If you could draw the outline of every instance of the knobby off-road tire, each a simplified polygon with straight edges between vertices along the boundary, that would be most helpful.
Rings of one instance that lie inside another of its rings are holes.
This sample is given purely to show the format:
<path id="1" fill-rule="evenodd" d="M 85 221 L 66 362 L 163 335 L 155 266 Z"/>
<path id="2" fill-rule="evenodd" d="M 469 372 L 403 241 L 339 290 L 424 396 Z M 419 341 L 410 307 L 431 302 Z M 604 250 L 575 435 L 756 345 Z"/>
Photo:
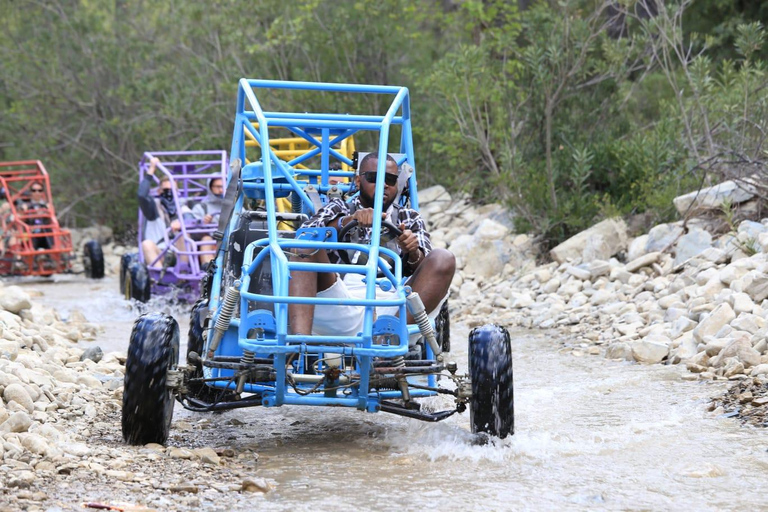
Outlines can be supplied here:
<path id="1" fill-rule="evenodd" d="M 189 353 L 194 352 L 203 357 L 204 343 L 203 334 L 204 330 L 203 320 L 204 322 L 203 313 L 208 305 L 208 299 L 204 297 L 198 300 L 193 307 L 190 314 L 190 321 L 188 334 L 187 355 L 187 364 L 195 364 L 195 368 L 191 375 L 192 378 L 203 378 L 203 369 L 200 363 L 192 363 L 189 359 Z M 187 386 L 190 396 L 206 402 L 210 402 L 214 401 L 219 393 L 201 382 L 190 382 Z"/>
<path id="2" fill-rule="evenodd" d="M 135 253 L 125 253 L 121 258 L 120 262 L 119 279 L 119 283 L 120 291 L 121 295 L 127 298 L 131 298 L 126 296 L 126 274 L 128 276 L 129 268 L 133 262 L 138 260 L 138 255 Z"/>
<path id="3" fill-rule="evenodd" d="M 123 286 L 121 286 L 124 296 L 127 300 L 132 299 L 145 303 L 149 301 L 151 294 L 151 283 L 149 273 L 146 265 L 134 259 L 128 266 L 127 271 L 123 277 Z"/>
<path id="4" fill-rule="evenodd" d="M 472 330 L 469 336 L 469 364 L 472 392 L 470 403 L 470 422 L 473 433 L 486 433 L 502 439 L 514 433 L 514 403 L 512 354 L 509 334 L 505 328 L 489 324 Z"/>
<path id="5" fill-rule="evenodd" d="M 149 443 L 164 444 L 167 439 L 172 418 L 174 403 L 173 393 L 166 386 L 167 370 L 177 368 L 179 353 L 179 326 L 171 316 L 159 313 L 150 313 L 138 318 L 132 330 L 125 369 L 122 414 L 122 428 L 123 438 L 126 443 L 134 445 L 143 445 Z"/>
<path id="6" fill-rule="evenodd" d="M 95 240 L 91 240 L 84 245 L 83 259 L 85 272 L 88 277 L 95 279 L 100 279 L 104 277 L 104 272 L 105 268 L 104 259 L 102 248 L 99 242 Z"/>

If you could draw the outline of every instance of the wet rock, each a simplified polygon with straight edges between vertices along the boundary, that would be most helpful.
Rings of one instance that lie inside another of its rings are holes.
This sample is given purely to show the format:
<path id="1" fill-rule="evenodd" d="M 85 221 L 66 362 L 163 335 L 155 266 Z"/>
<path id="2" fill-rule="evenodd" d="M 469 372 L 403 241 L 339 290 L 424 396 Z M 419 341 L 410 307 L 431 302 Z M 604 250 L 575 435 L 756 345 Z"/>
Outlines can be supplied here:
<path id="1" fill-rule="evenodd" d="M 645 338 L 634 342 L 631 345 L 633 358 L 638 362 L 651 363 L 660 363 L 669 353 L 669 338 L 662 335 L 650 335 Z"/>
<path id="2" fill-rule="evenodd" d="M 262 493 L 266 493 L 273 489 L 272 485 L 263 478 L 248 478 L 242 481 L 241 492 L 257 493 L 256 492 Z"/>
<path id="3" fill-rule="evenodd" d="M 632 361 L 632 347 L 622 341 L 617 341 L 609 345 L 605 352 L 605 357 L 608 359 L 620 359 L 626 361 Z"/>
<path id="4" fill-rule="evenodd" d="M 87 359 L 93 361 L 97 363 L 101 361 L 103 357 L 103 352 L 100 346 L 94 346 L 86 349 L 80 357 L 80 361 L 83 361 Z"/>

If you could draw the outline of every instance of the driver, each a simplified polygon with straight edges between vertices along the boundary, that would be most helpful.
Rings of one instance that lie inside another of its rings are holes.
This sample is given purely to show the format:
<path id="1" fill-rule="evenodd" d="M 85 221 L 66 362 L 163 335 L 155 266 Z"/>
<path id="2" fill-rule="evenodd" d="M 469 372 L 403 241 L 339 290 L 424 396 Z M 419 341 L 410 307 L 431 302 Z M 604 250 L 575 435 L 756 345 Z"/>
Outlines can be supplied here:
<path id="1" fill-rule="evenodd" d="M 455 257 L 446 249 L 433 249 L 423 220 L 417 211 L 400 206 L 394 201 L 400 192 L 398 187 L 399 175 L 397 163 L 391 155 L 387 155 L 383 203 L 384 219 L 400 228 L 402 234 L 396 238 L 393 250 L 401 256 L 405 275 L 411 275 L 406 284 L 419 294 L 432 319 L 436 316 L 447 295 L 455 270 Z M 369 238 L 374 214 L 373 206 L 379 154 L 372 152 L 363 158 L 354 181 L 360 195 L 347 202 L 335 197 L 301 227 L 332 227 L 339 231 L 354 219 L 365 228 Z M 311 304 L 289 304 L 289 325 L 294 334 L 353 336 L 362 331 L 364 306 L 315 305 Z M 342 278 L 339 274 L 302 271 L 292 271 L 289 289 L 291 296 L 313 296 L 329 298 L 365 298 L 366 288 L 361 274 L 349 273 Z M 337 263 L 341 261 L 336 250 L 300 250 L 293 260 L 323 263 Z M 398 307 L 379 307 L 376 314 L 397 315 Z M 377 287 L 377 297 L 387 296 L 394 292 L 384 292 Z M 414 323 L 409 312 L 407 322 Z"/>
<path id="2" fill-rule="evenodd" d="M 152 157 L 144 180 L 140 184 L 138 192 L 139 205 L 145 218 L 144 233 L 144 239 L 141 244 L 145 262 L 155 268 L 163 268 L 163 261 L 157 259 L 166 248 L 168 238 L 167 231 L 170 228 L 172 238 L 182 229 L 173 194 L 173 184 L 168 175 L 162 173 L 159 179 L 159 197 L 151 197 L 150 192 L 154 182 L 153 178 L 160 160 L 156 157 Z M 178 237 L 175 242 L 175 247 L 180 251 L 186 251 L 183 237 Z M 182 210 L 182 217 L 190 214 Z M 182 261 L 186 261 L 187 257 L 182 255 Z"/>

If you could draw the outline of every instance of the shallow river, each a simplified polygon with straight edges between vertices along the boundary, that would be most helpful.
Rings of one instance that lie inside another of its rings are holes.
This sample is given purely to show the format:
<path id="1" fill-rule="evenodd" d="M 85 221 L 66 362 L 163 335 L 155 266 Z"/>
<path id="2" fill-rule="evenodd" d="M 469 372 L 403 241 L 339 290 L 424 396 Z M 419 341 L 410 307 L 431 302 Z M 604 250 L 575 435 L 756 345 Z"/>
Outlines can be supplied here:
<path id="1" fill-rule="evenodd" d="M 257 499 L 272 510 L 328 510 L 348 506 L 371 510 L 413 510 L 438 507 L 444 510 L 747 510 L 766 510 L 763 486 L 768 480 L 768 443 L 764 431 L 740 427 L 734 420 L 714 417 L 706 411 L 708 398 L 722 389 L 721 385 L 680 381 L 682 367 L 644 366 L 612 362 L 596 356 L 577 357 L 559 352 L 558 344 L 541 331 L 513 332 L 515 375 L 516 433 L 512 438 L 482 446 L 472 444 L 467 413 L 433 425 L 381 413 L 373 415 L 352 410 L 306 408 L 255 409 L 231 411 L 214 417 L 218 425 L 243 424 L 211 435 L 215 446 L 254 447 L 260 456 L 257 474 L 275 483 L 275 491 Z M 90 320 L 106 327 L 96 342 L 105 350 L 124 350 L 138 309 L 120 298 L 114 277 L 97 283 L 80 278 L 63 278 L 55 282 L 19 282 L 44 294 L 34 300 L 57 308 L 65 318 L 74 305 Z M 452 336 L 455 360 L 466 369 L 466 327 L 454 321 Z M 211 416 L 187 412 L 177 406 L 175 421 L 195 422 Z M 182 339 L 187 331 L 181 308 L 156 304 L 182 319 Z M 193 443 L 174 430 L 170 442 L 176 446 Z"/>

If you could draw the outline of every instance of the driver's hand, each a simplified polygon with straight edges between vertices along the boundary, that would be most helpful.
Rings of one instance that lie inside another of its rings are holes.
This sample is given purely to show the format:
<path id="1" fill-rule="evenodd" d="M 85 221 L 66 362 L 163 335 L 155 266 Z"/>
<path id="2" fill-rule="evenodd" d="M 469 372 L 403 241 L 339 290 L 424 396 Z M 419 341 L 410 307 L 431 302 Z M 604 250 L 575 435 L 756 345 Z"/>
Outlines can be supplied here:
<path id="1" fill-rule="evenodd" d="M 399 227 L 402 233 L 397 239 L 398 244 L 402 250 L 404 254 L 409 254 L 414 253 L 419 250 L 418 239 L 414 233 L 410 230 L 405 228 L 405 224 L 401 223 Z"/>
<path id="2" fill-rule="evenodd" d="M 177 232 L 181 230 L 181 224 L 179 220 L 177 219 L 175 220 L 173 220 L 170 225 L 171 229 L 175 232 Z"/>
<path id="3" fill-rule="evenodd" d="M 362 209 L 356 210 L 352 216 L 353 219 L 357 220 L 359 225 L 365 227 L 372 226 L 373 222 L 374 208 L 366 208 Z M 383 221 L 386 217 L 386 214 L 382 213 L 382 217 Z"/>

